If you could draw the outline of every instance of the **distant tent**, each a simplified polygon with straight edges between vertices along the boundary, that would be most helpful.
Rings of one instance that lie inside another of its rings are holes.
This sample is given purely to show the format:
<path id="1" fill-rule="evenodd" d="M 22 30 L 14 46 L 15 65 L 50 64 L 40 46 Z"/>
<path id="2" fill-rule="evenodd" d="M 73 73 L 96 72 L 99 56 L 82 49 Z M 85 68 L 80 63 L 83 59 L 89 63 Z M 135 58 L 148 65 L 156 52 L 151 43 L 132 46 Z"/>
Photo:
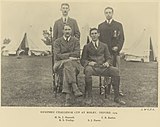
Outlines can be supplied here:
<path id="1" fill-rule="evenodd" d="M 125 52 L 125 60 L 128 61 L 135 61 L 146 62 L 150 62 L 155 60 L 154 53 L 153 45 L 152 44 L 152 40 L 150 36 L 148 34 L 144 28 L 144 30 L 142 34 L 138 40 Z"/>
<path id="2" fill-rule="evenodd" d="M 41 55 L 48 54 L 50 50 L 44 43 L 40 41 L 41 42 L 35 43 L 31 40 L 27 38 L 27 34 L 25 33 L 23 38 L 21 42 L 17 43 L 11 43 L 2 50 L 2 55 L 8 56 L 11 55 L 30 55 L 28 56 L 33 55 Z"/>

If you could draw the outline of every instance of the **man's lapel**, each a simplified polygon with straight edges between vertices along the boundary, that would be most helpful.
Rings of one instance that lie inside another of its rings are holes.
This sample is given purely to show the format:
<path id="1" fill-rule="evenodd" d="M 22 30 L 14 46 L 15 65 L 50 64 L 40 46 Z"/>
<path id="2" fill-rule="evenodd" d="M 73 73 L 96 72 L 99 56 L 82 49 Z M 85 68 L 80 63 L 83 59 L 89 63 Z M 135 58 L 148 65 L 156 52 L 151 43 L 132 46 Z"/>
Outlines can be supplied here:
<path id="1" fill-rule="evenodd" d="M 71 24 L 71 18 L 69 16 L 67 22 L 69 24 Z"/>
<path id="2" fill-rule="evenodd" d="M 63 19 L 61 16 L 60 23 L 63 24 L 64 24 Z"/>
<path id="3" fill-rule="evenodd" d="M 100 40 L 98 46 L 97 51 L 99 51 L 102 47 L 102 43 L 101 45 Z"/>
<path id="4" fill-rule="evenodd" d="M 95 50 L 97 50 L 92 42 L 90 42 L 90 46 L 89 46 L 91 50 L 97 51 Z"/>
<path id="5" fill-rule="evenodd" d="M 111 25 L 113 25 L 115 21 L 113 20 L 115 19 L 113 19 L 110 24 Z"/>

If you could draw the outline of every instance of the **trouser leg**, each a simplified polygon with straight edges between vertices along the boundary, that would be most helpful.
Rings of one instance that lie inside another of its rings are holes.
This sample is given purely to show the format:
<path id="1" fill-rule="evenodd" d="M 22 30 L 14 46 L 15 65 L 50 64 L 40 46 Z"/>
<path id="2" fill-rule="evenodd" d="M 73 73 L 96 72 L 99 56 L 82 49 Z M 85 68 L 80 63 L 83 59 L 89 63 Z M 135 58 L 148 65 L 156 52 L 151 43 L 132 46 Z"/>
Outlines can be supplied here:
<path id="1" fill-rule="evenodd" d="M 116 66 L 120 72 L 120 56 L 118 54 L 116 57 Z"/>
<path id="2" fill-rule="evenodd" d="M 70 84 L 73 88 L 73 90 L 78 89 L 77 85 L 76 84 L 76 70 L 72 63 L 70 62 L 66 62 L 65 64 L 64 62 L 63 73 L 63 91 L 62 92 L 66 93 L 70 93 L 71 92 L 70 88 Z M 71 85 L 74 84 L 73 86 Z"/>
<path id="3" fill-rule="evenodd" d="M 85 69 L 85 82 L 86 86 L 85 86 L 87 94 L 88 92 L 88 97 L 92 97 L 92 75 L 96 74 L 95 73 L 92 67 L 90 66 L 86 66 Z"/>
<path id="4" fill-rule="evenodd" d="M 112 59 L 113 63 L 112 63 L 114 67 L 117 67 L 120 73 L 120 55 L 116 55 L 114 56 L 113 54 Z M 119 92 L 122 97 L 123 95 L 123 94 L 121 90 L 121 88 L 119 88 Z"/>
<path id="5" fill-rule="evenodd" d="M 92 96 L 92 77 L 90 76 L 86 76 L 85 78 L 86 90 L 88 94 L 88 97 L 91 98 Z"/>
<path id="6" fill-rule="evenodd" d="M 120 76 L 112 76 L 112 83 L 114 91 L 114 99 L 118 99 L 119 97 L 119 88 L 120 80 Z"/>
<path id="7" fill-rule="evenodd" d="M 114 95 L 114 102 L 118 103 L 122 105 L 123 105 L 127 104 L 119 98 L 120 94 L 119 96 L 119 89 L 120 81 L 120 77 L 118 76 L 114 76 L 112 77 L 113 81 Z"/>
<path id="8" fill-rule="evenodd" d="M 117 57 L 116 59 L 117 55 L 112 55 L 112 64 L 115 68 L 116 67 L 117 59 Z"/>

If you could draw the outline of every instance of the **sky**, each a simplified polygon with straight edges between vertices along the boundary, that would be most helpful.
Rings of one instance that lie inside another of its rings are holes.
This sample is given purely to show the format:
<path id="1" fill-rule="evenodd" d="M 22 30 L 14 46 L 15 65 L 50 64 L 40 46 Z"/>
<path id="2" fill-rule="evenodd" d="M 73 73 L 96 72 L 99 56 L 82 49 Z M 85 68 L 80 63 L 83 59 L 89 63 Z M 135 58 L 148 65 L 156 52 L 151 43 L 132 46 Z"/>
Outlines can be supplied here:
<path id="1" fill-rule="evenodd" d="M 96 27 L 102 22 L 106 19 L 103 12 L 105 7 L 110 6 L 114 8 L 114 19 L 122 23 L 124 31 L 125 37 L 125 41 L 123 49 L 124 51 L 131 48 L 135 46 L 136 42 L 141 35 L 145 28 L 148 35 L 148 42 L 149 40 L 149 36 L 151 36 L 155 51 L 157 55 L 158 35 L 158 4 L 153 2 L 149 3 L 139 2 L 116 2 L 112 3 L 102 2 L 69 2 L 70 8 L 69 16 L 76 19 L 81 33 L 81 49 L 86 42 L 86 37 L 88 34 L 88 28 L 92 27 Z M 43 30 L 48 29 L 53 26 L 54 22 L 61 17 L 61 13 L 60 8 L 61 2 L 2 2 L 1 5 L 1 44 L 4 38 L 9 38 L 15 43 L 19 43 L 23 37 L 25 32 L 27 32 L 29 38 L 36 43 L 39 43 L 43 37 L 42 32 Z"/>

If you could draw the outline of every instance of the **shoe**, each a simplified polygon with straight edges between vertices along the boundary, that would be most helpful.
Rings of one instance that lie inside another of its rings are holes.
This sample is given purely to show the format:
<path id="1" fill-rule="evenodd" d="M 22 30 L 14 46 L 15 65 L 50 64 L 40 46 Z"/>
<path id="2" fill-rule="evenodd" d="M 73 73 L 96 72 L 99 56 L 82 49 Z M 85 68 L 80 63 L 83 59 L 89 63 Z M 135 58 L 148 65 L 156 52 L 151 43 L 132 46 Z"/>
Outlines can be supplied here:
<path id="1" fill-rule="evenodd" d="M 119 96 L 124 97 L 124 95 L 121 90 L 119 93 Z"/>
<path id="2" fill-rule="evenodd" d="M 71 106 L 72 105 L 71 102 L 71 95 L 67 93 L 66 95 L 65 102 L 64 106 L 67 107 Z"/>
<path id="3" fill-rule="evenodd" d="M 68 101 L 66 101 L 64 105 L 66 107 L 70 107 L 72 104 Z"/>
<path id="4" fill-rule="evenodd" d="M 90 105 L 92 104 L 92 99 L 90 98 L 86 100 L 85 104 Z"/>
<path id="5" fill-rule="evenodd" d="M 119 99 L 114 99 L 114 102 L 118 103 L 122 105 L 125 105 L 127 103 Z"/>
<path id="6" fill-rule="evenodd" d="M 75 96 L 78 97 L 83 96 L 83 93 L 78 90 L 77 89 L 74 93 Z"/>

